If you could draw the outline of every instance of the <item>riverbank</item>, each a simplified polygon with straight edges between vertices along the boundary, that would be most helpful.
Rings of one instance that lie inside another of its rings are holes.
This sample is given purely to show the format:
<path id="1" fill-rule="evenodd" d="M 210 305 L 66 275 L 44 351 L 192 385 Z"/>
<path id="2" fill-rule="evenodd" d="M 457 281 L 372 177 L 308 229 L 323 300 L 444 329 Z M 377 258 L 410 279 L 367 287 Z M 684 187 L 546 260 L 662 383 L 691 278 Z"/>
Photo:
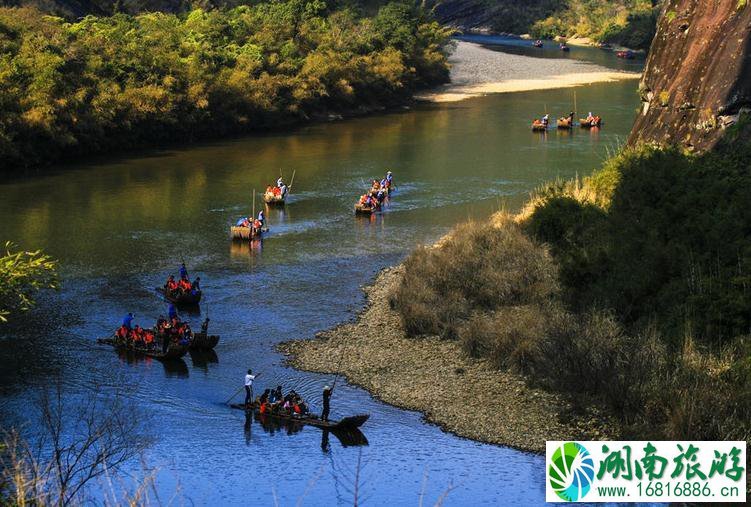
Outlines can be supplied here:
<path id="1" fill-rule="evenodd" d="M 506 93 L 575 87 L 589 84 L 625 80 L 635 80 L 641 77 L 640 73 L 614 71 L 598 65 L 565 59 L 546 59 L 505 53 L 488 49 L 478 44 L 458 40 L 456 46 L 449 58 L 451 83 L 415 94 L 415 99 L 433 102 L 452 102 L 493 93 Z"/>
<path id="2" fill-rule="evenodd" d="M 601 415 L 593 412 L 573 416 L 569 405 L 559 395 L 530 387 L 520 375 L 492 368 L 487 361 L 467 358 L 456 341 L 442 340 L 436 336 L 417 339 L 407 338 L 398 313 L 390 307 L 389 299 L 403 276 L 403 266 L 383 270 L 371 286 L 367 287 L 368 305 L 355 321 L 318 334 L 315 339 L 285 342 L 278 348 L 287 355 L 289 364 L 299 369 L 322 373 L 340 373 L 351 383 L 362 387 L 384 402 L 403 408 L 422 412 L 427 420 L 457 435 L 479 441 L 509 446 L 538 453 L 544 452 L 546 440 L 607 437 L 610 423 Z"/>

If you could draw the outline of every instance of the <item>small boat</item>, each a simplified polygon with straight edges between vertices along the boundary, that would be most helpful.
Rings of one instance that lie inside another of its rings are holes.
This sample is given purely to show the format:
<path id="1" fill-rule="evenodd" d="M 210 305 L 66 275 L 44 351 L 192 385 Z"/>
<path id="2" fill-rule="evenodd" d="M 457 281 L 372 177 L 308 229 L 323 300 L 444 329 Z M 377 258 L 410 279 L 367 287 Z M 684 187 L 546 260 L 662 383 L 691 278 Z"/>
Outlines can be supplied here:
<path id="1" fill-rule="evenodd" d="M 559 47 L 561 51 L 565 52 L 569 52 L 571 48 L 564 43 L 561 43 Z"/>
<path id="2" fill-rule="evenodd" d="M 157 287 L 156 291 L 162 294 L 167 301 L 179 306 L 194 306 L 199 304 L 201 299 L 202 293 L 200 290 L 187 292 L 178 290 L 171 292 L 167 291 L 165 287 Z"/>
<path id="3" fill-rule="evenodd" d="M 166 352 L 162 352 L 160 347 L 153 348 L 137 347 L 122 342 L 114 337 L 102 338 L 97 339 L 97 343 L 110 345 L 119 350 L 130 352 L 150 357 L 162 361 L 166 361 L 179 359 L 186 355 L 188 351 L 188 346 L 172 344 L 171 343 Z"/>
<path id="4" fill-rule="evenodd" d="M 583 118 L 579 118 L 580 127 L 584 129 L 598 128 L 602 125 L 602 120 L 600 116 L 595 116 L 590 120 Z"/>
<path id="5" fill-rule="evenodd" d="M 540 120 L 534 120 L 531 127 L 533 132 L 542 132 L 547 131 L 548 127 L 547 125 Z"/>
<path id="6" fill-rule="evenodd" d="M 291 413 L 284 411 L 278 412 L 265 412 L 262 416 L 281 420 L 292 421 L 300 424 L 314 426 L 322 429 L 334 431 L 343 431 L 356 429 L 363 425 L 369 418 L 368 414 L 346 417 L 338 421 L 324 421 L 315 415 L 300 415 Z M 260 415 L 258 404 L 254 402 L 253 404 L 247 406 L 243 404 L 231 404 L 229 407 Z"/>
<path id="7" fill-rule="evenodd" d="M 616 52 L 616 56 L 619 58 L 626 59 L 630 60 L 635 58 L 635 54 L 633 51 L 629 50 L 623 50 L 625 51 L 620 51 Z"/>
<path id="8" fill-rule="evenodd" d="M 542 40 L 536 40 L 533 44 L 534 47 L 537 48 L 543 48 L 544 46 L 544 44 Z"/>

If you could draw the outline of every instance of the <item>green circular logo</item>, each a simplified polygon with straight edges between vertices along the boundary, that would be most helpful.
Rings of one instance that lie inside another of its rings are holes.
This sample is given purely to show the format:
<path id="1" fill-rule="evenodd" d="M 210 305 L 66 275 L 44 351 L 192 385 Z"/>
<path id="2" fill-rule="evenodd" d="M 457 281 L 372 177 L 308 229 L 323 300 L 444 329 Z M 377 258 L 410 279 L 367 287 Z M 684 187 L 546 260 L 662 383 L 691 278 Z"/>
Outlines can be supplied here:
<path id="1" fill-rule="evenodd" d="M 548 465 L 548 474 L 550 486 L 561 499 L 571 502 L 580 500 L 589 492 L 594 478 L 594 463 L 589 451 L 582 445 L 575 442 L 565 442 L 555 450 Z"/>

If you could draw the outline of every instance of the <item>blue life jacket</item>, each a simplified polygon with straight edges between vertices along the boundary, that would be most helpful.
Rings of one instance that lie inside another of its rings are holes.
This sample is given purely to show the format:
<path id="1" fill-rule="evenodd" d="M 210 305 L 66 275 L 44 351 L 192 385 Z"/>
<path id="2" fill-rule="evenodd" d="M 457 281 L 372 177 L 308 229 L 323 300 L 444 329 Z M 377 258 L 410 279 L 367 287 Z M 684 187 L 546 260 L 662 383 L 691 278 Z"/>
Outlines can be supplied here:
<path id="1" fill-rule="evenodd" d="M 123 318 L 122 325 L 128 329 L 129 331 L 131 328 L 134 317 L 132 315 L 128 314 Z"/>

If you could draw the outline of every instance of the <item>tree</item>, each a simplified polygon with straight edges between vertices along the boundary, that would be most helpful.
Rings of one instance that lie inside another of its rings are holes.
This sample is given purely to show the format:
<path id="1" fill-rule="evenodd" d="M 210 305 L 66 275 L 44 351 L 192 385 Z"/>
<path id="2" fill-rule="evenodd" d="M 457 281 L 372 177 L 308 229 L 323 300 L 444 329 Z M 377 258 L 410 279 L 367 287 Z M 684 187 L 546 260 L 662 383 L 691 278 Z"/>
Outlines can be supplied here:
<path id="1" fill-rule="evenodd" d="M 5 246 L 6 252 L 4 256 L 0 257 L 0 322 L 6 322 L 8 317 L 12 312 L 26 311 L 35 305 L 34 296 L 39 290 L 47 288 L 56 289 L 59 285 L 57 273 L 57 263 L 39 250 L 35 251 L 22 251 L 12 252 L 13 244 L 8 241 Z"/>

